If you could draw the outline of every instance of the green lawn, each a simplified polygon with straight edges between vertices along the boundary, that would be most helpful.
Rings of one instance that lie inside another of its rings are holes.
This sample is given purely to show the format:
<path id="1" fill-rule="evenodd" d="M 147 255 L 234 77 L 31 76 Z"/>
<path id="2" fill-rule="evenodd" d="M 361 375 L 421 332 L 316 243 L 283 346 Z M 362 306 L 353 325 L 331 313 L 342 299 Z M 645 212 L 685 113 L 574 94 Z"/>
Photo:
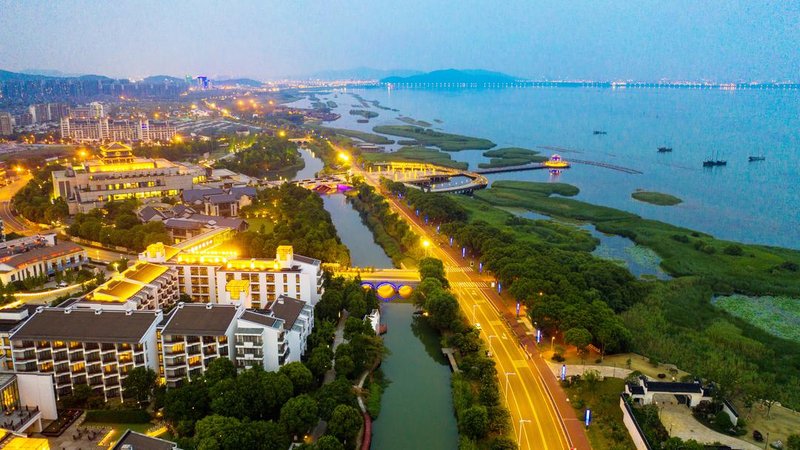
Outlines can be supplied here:
<path id="1" fill-rule="evenodd" d="M 262 224 L 265 228 L 264 232 L 268 233 L 272 232 L 275 224 L 271 219 L 263 218 L 251 218 L 245 219 L 249 226 L 249 230 L 254 231 L 260 231 Z"/>
<path id="2" fill-rule="evenodd" d="M 620 395 L 624 388 L 624 380 L 613 378 L 607 378 L 597 382 L 592 386 L 585 382 L 578 382 L 565 389 L 571 403 L 576 410 L 577 417 L 582 418 L 586 408 L 590 408 L 592 412 L 592 421 L 587 433 L 593 450 L 621 450 L 636 449 L 622 421 L 622 412 L 619 405 Z"/>
<path id="3" fill-rule="evenodd" d="M 427 163 L 464 170 L 467 169 L 467 164 L 462 162 L 454 161 L 449 154 L 434 149 L 430 149 L 423 147 L 401 147 L 398 151 L 389 153 L 362 153 L 361 158 L 367 162 L 420 162 Z"/>
<path id="4" fill-rule="evenodd" d="M 456 151 L 468 149 L 480 149 L 485 150 L 493 148 L 496 144 L 486 139 L 472 137 L 446 133 L 409 125 L 392 125 L 388 126 L 377 126 L 373 128 L 373 132 L 407 138 L 412 140 L 418 144 L 424 146 L 434 146 L 446 151 Z"/>
<path id="5" fill-rule="evenodd" d="M 657 192 L 638 190 L 630 195 L 631 197 L 639 201 L 661 206 L 670 206 L 682 203 L 681 199 L 672 195 Z"/>

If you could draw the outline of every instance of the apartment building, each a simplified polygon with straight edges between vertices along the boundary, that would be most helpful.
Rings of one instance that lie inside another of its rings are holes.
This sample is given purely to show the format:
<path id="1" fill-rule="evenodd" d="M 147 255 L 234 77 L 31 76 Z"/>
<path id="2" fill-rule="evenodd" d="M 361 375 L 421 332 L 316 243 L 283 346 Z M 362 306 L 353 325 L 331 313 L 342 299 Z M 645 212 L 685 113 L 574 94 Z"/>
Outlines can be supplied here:
<path id="1" fill-rule="evenodd" d="M 286 333 L 289 350 L 288 356 L 285 362 L 291 362 L 300 361 L 307 349 L 307 339 L 313 330 L 314 320 L 314 308 L 306 302 L 286 296 L 281 296 L 275 301 L 271 303 L 266 311 L 266 314 L 283 322 L 283 327 Z"/>
<path id="2" fill-rule="evenodd" d="M 75 386 L 85 384 L 108 400 L 114 398 L 123 399 L 122 384 L 128 373 L 136 367 L 147 367 L 158 371 L 158 349 L 156 345 L 157 326 L 162 320 L 162 311 L 109 311 L 78 308 L 50 308 L 40 307 L 35 313 L 12 332 L 9 337 L 15 371 L 26 373 L 32 372 L 53 374 L 56 392 L 59 397 L 71 394 Z"/>
<path id="3" fill-rule="evenodd" d="M 53 197 L 66 199 L 70 213 L 85 212 L 104 206 L 106 202 L 113 200 L 157 198 L 179 195 L 183 190 L 192 188 L 196 177 L 205 176 L 199 169 L 192 168 L 160 158 L 155 159 L 134 157 L 131 147 L 118 143 L 101 147 L 99 158 L 88 160 L 60 171 L 52 171 Z"/>
<path id="4" fill-rule="evenodd" d="M 212 361 L 220 357 L 232 358 L 235 332 L 237 323 L 236 319 L 244 312 L 243 308 L 232 305 L 206 304 L 189 304 L 179 303 L 175 309 L 166 317 L 163 324 L 158 327 L 159 373 L 169 387 L 178 386 L 184 379 L 191 380 L 203 374 Z"/>
<path id="5" fill-rule="evenodd" d="M 237 326 L 235 334 L 235 346 L 234 363 L 238 369 L 248 369 L 260 364 L 266 371 L 276 371 L 282 366 L 291 361 L 290 356 L 291 351 L 288 342 L 283 320 L 258 311 L 246 310 L 237 320 Z"/>
<path id="6" fill-rule="evenodd" d="M 180 292 L 187 294 L 196 302 L 209 303 L 219 303 L 229 282 L 236 280 L 244 280 L 250 283 L 250 296 L 245 308 L 263 309 L 281 296 L 287 296 L 307 302 L 313 307 L 319 300 L 323 292 L 323 271 L 319 260 L 293 254 L 293 246 L 278 246 L 275 259 L 241 259 L 229 253 L 209 251 L 179 250 L 174 247 L 161 244 L 153 246 L 139 255 L 139 260 L 168 265 L 177 269 Z M 204 236 L 197 236 L 194 241 L 202 241 Z M 213 231 L 208 234 L 219 233 Z"/>
<path id="7" fill-rule="evenodd" d="M 126 119 L 114 120 L 105 117 L 99 118 L 76 119 L 67 117 L 60 120 L 60 134 L 63 139 L 70 139 L 76 142 L 108 142 L 112 141 L 133 142 L 150 142 L 154 141 L 167 142 L 172 141 L 177 134 L 177 128 L 169 121 L 152 121 L 147 119 L 133 120 Z"/>
<path id="8" fill-rule="evenodd" d="M 0 136 L 13 134 L 14 128 L 14 121 L 13 117 L 10 113 L 6 112 L 0 112 Z"/>
<path id="9" fill-rule="evenodd" d="M 167 266 L 138 261 L 121 273 L 115 275 L 83 298 L 73 303 L 72 306 L 108 310 L 149 310 L 168 309 L 177 303 L 180 295 L 176 270 Z"/>

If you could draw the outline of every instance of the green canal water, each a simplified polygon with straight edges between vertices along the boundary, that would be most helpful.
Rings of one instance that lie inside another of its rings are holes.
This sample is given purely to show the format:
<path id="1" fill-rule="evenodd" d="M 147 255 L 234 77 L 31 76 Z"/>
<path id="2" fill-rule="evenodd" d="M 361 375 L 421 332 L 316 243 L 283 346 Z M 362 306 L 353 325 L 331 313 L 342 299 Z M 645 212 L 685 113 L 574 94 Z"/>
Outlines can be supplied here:
<path id="1" fill-rule="evenodd" d="M 391 352 L 382 363 L 382 369 L 390 383 L 384 391 L 379 418 L 374 422 L 372 446 L 373 450 L 407 450 L 418 449 L 445 450 L 458 448 L 457 426 L 453 411 L 450 382 L 450 369 L 441 353 L 438 334 L 432 329 L 413 315 L 414 307 L 409 304 L 384 304 L 382 310 L 382 321 L 388 325 L 388 332 L 385 336 L 385 344 Z"/>

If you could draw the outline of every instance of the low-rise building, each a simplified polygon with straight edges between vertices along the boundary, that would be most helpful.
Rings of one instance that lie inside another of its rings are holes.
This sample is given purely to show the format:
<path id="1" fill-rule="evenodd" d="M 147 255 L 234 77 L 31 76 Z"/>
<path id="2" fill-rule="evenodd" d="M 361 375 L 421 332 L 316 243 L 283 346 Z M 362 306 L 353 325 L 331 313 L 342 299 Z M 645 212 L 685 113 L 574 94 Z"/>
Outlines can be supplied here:
<path id="1" fill-rule="evenodd" d="M 244 312 L 237 320 L 237 327 L 235 335 L 235 364 L 238 369 L 247 369 L 261 364 L 266 371 L 276 371 L 282 366 L 291 361 L 289 344 L 286 338 L 286 333 L 283 320 L 258 311 L 249 310 Z"/>
<path id="2" fill-rule="evenodd" d="M 283 327 L 286 332 L 289 349 L 288 357 L 286 362 L 291 362 L 300 361 L 307 348 L 307 339 L 313 330 L 314 320 L 314 308 L 306 302 L 286 296 L 282 296 L 270 304 L 266 312 L 270 316 L 279 319 L 283 322 Z"/>
<path id="3" fill-rule="evenodd" d="M 111 449 L 112 450 L 180 450 L 176 443 L 160 438 L 150 436 L 128 429 L 125 432 Z"/>
<path id="4" fill-rule="evenodd" d="M 70 214 L 85 212 L 102 207 L 108 202 L 114 200 L 158 198 L 176 196 L 186 189 L 191 189 L 196 178 L 205 177 L 200 171 L 160 158 L 142 158 L 134 156 L 131 147 L 118 143 L 101 148 L 100 158 L 88 160 L 62 170 L 52 172 L 53 190 L 53 198 L 62 198 L 68 203 Z"/>
<path id="5" fill-rule="evenodd" d="M 156 329 L 162 318 L 162 311 L 109 311 L 78 308 L 41 308 L 10 334 L 10 340 L 15 371 L 23 373 L 44 373 L 53 375 L 56 393 L 59 397 L 71 394 L 76 385 L 86 385 L 106 399 L 123 398 L 122 383 L 130 371 L 138 366 L 158 370 L 158 350 L 156 346 Z"/>
<path id="6" fill-rule="evenodd" d="M 37 243 L 29 245 L 22 243 L 15 248 L 9 241 L 0 251 L 0 273 L 0 281 L 5 284 L 21 281 L 33 277 L 52 277 L 58 272 L 73 270 L 78 270 L 89 260 L 85 249 L 71 242 L 58 242 L 53 234 L 51 239 L 45 239 Z M 24 240 L 33 238 L 23 238 L 18 241 Z"/>

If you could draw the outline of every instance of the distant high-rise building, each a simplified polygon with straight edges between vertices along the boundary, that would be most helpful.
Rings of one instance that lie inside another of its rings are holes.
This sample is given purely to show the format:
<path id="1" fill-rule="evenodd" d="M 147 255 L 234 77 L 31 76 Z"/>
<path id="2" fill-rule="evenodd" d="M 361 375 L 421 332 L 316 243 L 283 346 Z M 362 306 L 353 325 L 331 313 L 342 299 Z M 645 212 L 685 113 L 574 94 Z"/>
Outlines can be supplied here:
<path id="1" fill-rule="evenodd" d="M 89 104 L 90 105 L 73 108 L 70 110 L 69 117 L 76 119 L 97 119 L 105 117 L 104 107 L 101 103 L 97 102 L 93 102 Z"/>
<path id="2" fill-rule="evenodd" d="M 13 128 L 14 122 L 13 118 L 10 113 L 6 112 L 0 112 L 0 135 L 9 135 L 13 133 Z"/>
<path id="3" fill-rule="evenodd" d="M 118 141 L 127 142 L 140 141 L 144 142 L 157 141 L 171 141 L 176 134 L 176 128 L 172 123 L 165 121 L 133 120 L 111 120 L 107 118 L 76 119 L 68 118 L 62 118 L 60 127 L 61 137 L 65 139 L 71 139 L 78 142 L 87 142 Z"/>
<path id="4" fill-rule="evenodd" d="M 50 114 L 48 104 L 43 103 L 41 104 L 34 104 L 29 106 L 29 113 L 31 114 L 33 123 L 41 123 L 50 121 Z"/>
<path id="5" fill-rule="evenodd" d="M 205 76 L 198 76 L 197 78 L 196 76 L 197 82 L 197 84 L 199 88 L 205 90 L 210 88 L 210 80 Z"/>

